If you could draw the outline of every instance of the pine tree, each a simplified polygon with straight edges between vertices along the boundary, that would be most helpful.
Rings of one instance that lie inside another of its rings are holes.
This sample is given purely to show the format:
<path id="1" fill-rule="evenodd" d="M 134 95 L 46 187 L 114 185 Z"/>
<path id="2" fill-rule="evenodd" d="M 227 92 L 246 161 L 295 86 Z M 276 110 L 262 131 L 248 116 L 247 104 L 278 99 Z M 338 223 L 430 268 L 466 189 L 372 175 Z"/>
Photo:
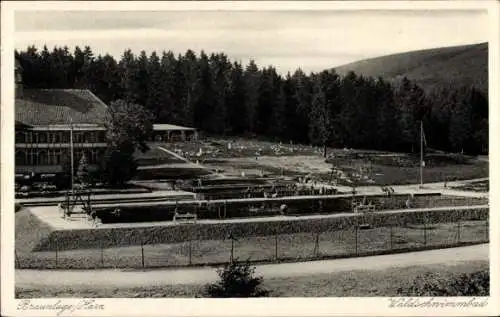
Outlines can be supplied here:
<path id="1" fill-rule="evenodd" d="M 470 144 L 474 134 L 471 117 L 472 117 L 470 102 L 470 97 L 471 91 L 465 87 L 457 91 L 456 99 L 456 103 L 451 113 L 449 132 L 449 141 L 452 147 L 455 152 L 460 152 L 464 151 L 468 152 Z"/>
<path id="2" fill-rule="evenodd" d="M 162 54 L 161 63 L 161 73 L 162 77 L 160 82 L 161 84 L 161 89 L 160 102 L 161 106 L 158 113 L 158 122 L 167 123 L 171 123 L 176 122 L 175 115 L 176 111 L 175 88 L 176 76 L 177 61 L 174 54 L 171 51 L 167 52 L 164 51 Z"/>
<path id="3" fill-rule="evenodd" d="M 286 104 L 287 100 L 285 94 L 284 87 L 284 83 L 282 83 L 280 79 L 278 81 L 275 88 L 276 91 L 272 110 L 271 125 L 270 127 L 271 135 L 278 139 L 286 139 L 286 125 L 285 127 L 286 119 L 286 110 L 287 112 Z"/>
<path id="4" fill-rule="evenodd" d="M 247 116 L 247 112 L 245 106 L 245 85 L 243 75 L 243 69 L 240 63 L 235 62 L 232 68 L 230 82 L 229 86 L 228 109 L 228 117 L 231 124 L 232 129 L 232 133 L 236 135 L 242 135 L 245 131 L 245 123 L 248 121 Z"/>
<path id="5" fill-rule="evenodd" d="M 326 146 L 329 140 L 330 135 L 329 118 L 329 114 L 327 108 L 327 103 L 325 93 L 322 86 L 320 78 L 314 78 L 314 82 L 310 116 L 309 136 L 311 144 L 323 146 L 324 149 L 323 154 L 326 158 L 327 155 L 326 150 Z"/>
<path id="6" fill-rule="evenodd" d="M 134 103 L 139 100 L 138 90 L 138 86 L 136 81 L 138 69 L 135 56 L 129 48 L 123 54 L 119 63 L 119 73 L 121 80 L 120 87 L 123 89 L 124 93 L 123 97 L 126 102 Z"/>
<path id="7" fill-rule="evenodd" d="M 402 135 L 403 144 L 406 144 L 407 150 L 411 149 L 411 152 L 415 152 L 419 147 L 419 132 L 420 122 L 428 111 L 428 106 L 424 91 L 415 84 L 411 82 L 405 77 L 396 94 L 396 99 L 399 104 L 401 111 L 400 123 Z"/>
<path id="8" fill-rule="evenodd" d="M 247 66 L 245 70 L 244 76 L 245 88 L 245 105 L 247 116 L 246 115 L 247 121 L 245 125 L 247 133 L 253 134 L 257 132 L 257 113 L 259 105 L 259 90 L 261 77 L 261 73 L 253 60 L 251 60 Z"/>
<path id="9" fill-rule="evenodd" d="M 312 85 L 311 78 L 306 76 L 303 71 L 299 69 L 294 73 L 293 78 L 295 85 L 294 99 L 295 99 L 297 104 L 297 108 L 295 118 L 295 123 L 296 133 L 294 134 L 298 142 L 309 143 L 310 141 L 308 132 L 310 124 L 310 120 L 309 116 L 311 111 Z"/>
<path id="10" fill-rule="evenodd" d="M 377 147 L 383 150 L 398 150 L 400 132 L 399 131 L 399 111 L 394 101 L 394 94 L 391 86 L 380 78 L 376 82 L 375 88 L 376 90 L 376 103 L 378 104 L 377 119 L 377 129 L 378 133 L 375 134 Z"/>
<path id="11" fill-rule="evenodd" d="M 156 52 L 152 52 L 149 58 L 147 66 L 147 98 L 145 106 L 154 116 L 156 122 L 159 117 L 161 111 L 160 110 L 162 106 L 162 99 L 161 95 L 164 93 L 162 83 L 161 84 L 162 76 L 162 72 L 161 67 L 160 60 Z"/>

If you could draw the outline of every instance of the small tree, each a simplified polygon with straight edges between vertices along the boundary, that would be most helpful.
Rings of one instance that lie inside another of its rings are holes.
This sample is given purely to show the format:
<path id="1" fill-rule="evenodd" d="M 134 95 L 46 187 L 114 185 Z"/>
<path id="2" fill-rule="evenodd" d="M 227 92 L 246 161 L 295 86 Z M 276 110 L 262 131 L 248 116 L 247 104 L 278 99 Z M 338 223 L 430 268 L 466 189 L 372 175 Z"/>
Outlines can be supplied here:
<path id="1" fill-rule="evenodd" d="M 141 105 L 130 103 L 122 100 L 118 100 L 111 103 L 108 109 L 106 118 L 107 138 L 107 148 L 104 160 L 104 174 L 109 184 L 121 186 L 131 179 L 134 175 L 137 168 L 137 164 L 134 157 L 134 153 L 138 150 L 144 153 L 149 149 L 147 141 L 152 131 L 154 116 Z"/>
<path id="2" fill-rule="evenodd" d="M 82 154 L 82 156 L 79 162 L 77 173 L 77 178 L 80 183 L 85 185 L 89 183 L 90 181 L 89 167 L 87 161 L 85 154 Z"/>
<path id="3" fill-rule="evenodd" d="M 262 277 L 254 277 L 255 267 L 251 266 L 249 262 L 239 263 L 235 260 L 230 263 L 225 265 L 224 268 L 217 270 L 220 279 L 217 283 L 206 285 L 204 292 L 205 296 L 215 298 L 227 298 L 236 297 L 240 298 L 255 297 L 264 297 L 269 296 L 270 292 L 261 286 L 263 281 Z"/>

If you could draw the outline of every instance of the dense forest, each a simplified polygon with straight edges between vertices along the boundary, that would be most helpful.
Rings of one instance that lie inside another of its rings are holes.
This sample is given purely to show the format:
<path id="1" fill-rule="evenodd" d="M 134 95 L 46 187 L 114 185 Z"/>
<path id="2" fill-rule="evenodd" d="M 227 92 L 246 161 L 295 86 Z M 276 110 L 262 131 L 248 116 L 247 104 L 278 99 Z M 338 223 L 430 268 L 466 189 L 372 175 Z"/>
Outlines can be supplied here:
<path id="1" fill-rule="evenodd" d="M 252 60 L 246 65 L 231 60 L 223 53 L 208 54 L 202 51 L 198 54 L 190 50 L 177 56 L 170 51 L 147 53 L 143 51 L 136 55 L 127 49 L 118 61 L 110 55 L 95 56 L 90 47 L 70 49 L 66 47 L 44 48 L 40 50 L 33 46 L 15 53 L 23 69 L 24 88 L 88 88 L 107 103 L 121 99 L 144 106 L 154 114 L 156 123 L 169 123 L 195 127 L 208 134 L 235 136 L 246 135 L 300 143 L 340 147 L 415 152 L 419 151 L 419 127 L 422 119 L 428 148 L 439 150 L 475 154 L 488 152 L 488 97 L 475 87 L 440 86 L 427 93 L 420 87 L 406 78 L 393 85 L 381 79 L 367 78 L 351 72 L 341 77 L 333 70 L 307 74 L 298 68 L 293 74 L 279 75 L 273 66 L 260 67 Z"/>

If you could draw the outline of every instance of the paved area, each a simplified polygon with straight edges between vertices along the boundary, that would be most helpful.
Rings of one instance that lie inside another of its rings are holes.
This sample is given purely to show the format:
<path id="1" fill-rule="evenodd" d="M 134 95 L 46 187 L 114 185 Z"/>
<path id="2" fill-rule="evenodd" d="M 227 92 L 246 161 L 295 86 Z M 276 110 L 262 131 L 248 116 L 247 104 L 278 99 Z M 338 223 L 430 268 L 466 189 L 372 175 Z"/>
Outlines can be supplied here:
<path id="1" fill-rule="evenodd" d="M 487 178 L 480 178 L 476 179 L 447 182 L 445 187 L 445 182 L 425 183 L 423 184 L 423 188 L 420 188 L 420 184 L 399 185 L 389 186 L 394 189 L 396 194 L 399 193 L 416 193 L 428 191 L 437 191 L 444 195 L 449 195 L 467 197 L 488 197 L 489 193 L 467 191 L 463 191 L 449 188 L 452 187 L 464 185 L 468 183 L 482 181 L 486 181 L 490 178 L 486 177 Z M 361 186 L 356 188 L 357 193 L 362 194 L 379 194 L 383 193 L 381 186 Z M 351 192 L 353 188 L 346 186 L 335 186 L 324 184 L 318 184 L 317 187 L 322 186 L 336 188 L 343 192 Z"/>
<path id="2" fill-rule="evenodd" d="M 90 221 L 88 221 L 85 215 L 74 215 L 68 219 L 64 219 L 60 217 L 57 207 L 51 206 L 44 206 L 42 207 L 30 207 L 30 211 L 42 221 L 54 229 L 59 230 L 94 229 L 96 230 L 111 228 L 128 228 L 132 227 L 137 228 L 141 227 L 164 226 L 174 226 L 185 225 L 171 221 L 144 222 L 132 223 L 120 223 L 100 224 L 95 228 Z M 323 219 L 343 217 L 353 217 L 357 215 L 348 211 L 343 213 L 316 215 L 294 216 L 271 216 L 244 218 L 218 219 L 207 219 L 197 220 L 197 223 L 202 224 L 225 223 L 262 222 L 285 221 L 301 221 L 309 219 Z M 482 205 L 478 206 L 456 206 L 414 209 L 407 209 L 380 211 L 377 213 L 392 213 L 411 212 L 423 210 L 444 210 L 448 211 L 455 210 L 461 210 L 481 208 L 488 208 L 488 205 Z"/>
<path id="3" fill-rule="evenodd" d="M 158 199 L 162 198 L 174 200 L 179 199 L 193 198 L 195 195 L 191 192 L 176 190 L 177 191 L 169 190 L 165 190 L 163 191 L 158 191 L 147 193 L 135 193 L 113 194 L 109 194 L 91 195 L 91 200 L 103 201 L 110 200 L 116 200 L 118 196 L 121 199 Z M 44 202 L 59 202 L 64 200 L 64 197 L 38 197 L 36 198 L 16 199 L 16 203 L 17 202 L 21 204 L 25 203 Z"/>
<path id="4" fill-rule="evenodd" d="M 84 215 L 79 216 L 75 215 L 68 219 L 62 219 L 56 206 L 30 207 L 31 211 L 40 219 L 55 229 L 60 230 L 88 229 L 93 227 Z M 468 191 L 461 191 L 444 187 L 444 182 L 424 184 L 423 189 L 417 184 L 392 186 L 397 194 L 405 193 L 410 194 L 429 192 L 439 192 L 444 195 L 468 197 L 473 197 L 488 198 L 490 193 L 484 193 Z M 161 191 L 147 194 L 131 194 L 123 195 L 124 198 L 169 197 L 175 197 L 181 195 L 193 195 L 193 193 L 177 191 Z M 277 216 L 275 217 L 257 217 L 249 219 L 206 220 L 200 220 L 199 223 L 207 223 L 224 221 L 231 222 L 235 222 L 250 221 L 254 222 L 263 221 L 279 221 L 284 220 L 297 219 L 297 217 Z M 365 195 L 382 194 L 381 186 L 364 186 L 357 188 L 357 193 L 361 195 Z M 172 222 L 148 222 L 146 223 L 134 223 L 133 227 L 167 226 L 172 225 L 179 225 Z M 488 178 L 481 178 L 479 179 L 451 182 L 447 183 L 448 186 L 456 186 L 470 182 L 483 181 L 488 180 Z M 103 224 L 97 228 L 109 228 L 130 227 L 132 224 Z M 303 217 L 317 217 L 321 218 L 353 215 L 350 213 L 340 213 L 342 214 L 305 216 Z M 270 200 L 291 199 L 308 199 L 304 196 L 296 196 L 298 197 L 276 198 Z M 98 197 L 101 199 L 116 199 L 116 195 L 103 195 Z M 143 206 L 150 204 L 158 204 L 158 202 L 141 202 L 135 204 Z M 339 188 L 339 186 L 334 186 L 341 190 L 349 192 L 351 188 Z M 333 186 L 324 184 L 318 184 L 315 186 L 335 187 Z M 446 209 L 459 209 L 462 207 L 446 207 Z M 350 197 L 350 195 L 333 195 L 340 197 Z M 263 199 L 255 198 L 250 200 L 260 201 Z M 319 196 L 310 198 L 328 197 L 330 196 Z M 390 211 L 392 212 L 402 212 L 401 211 Z M 183 203 L 189 203 L 188 200 Z M 102 202 L 100 205 L 105 206 Z M 409 211 L 409 208 L 404 211 Z"/>
<path id="5" fill-rule="evenodd" d="M 186 284 L 203 284 L 215 281 L 217 277 L 215 268 L 184 268 L 182 269 L 167 269 L 143 271 L 107 270 L 16 270 L 15 275 L 16 287 L 29 287 L 33 288 L 40 287 L 78 286 L 99 287 L 147 287 L 159 285 Z M 396 267 L 408 267 L 418 265 L 434 265 L 439 264 L 452 265 L 464 262 L 489 259 L 489 244 L 482 244 L 473 246 L 436 250 L 356 258 L 320 261 L 261 265 L 256 267 L 256 274 L 261 275 L 265 278 L 282 278 L 324 274 L 356 270 L 381 270 Z"/>

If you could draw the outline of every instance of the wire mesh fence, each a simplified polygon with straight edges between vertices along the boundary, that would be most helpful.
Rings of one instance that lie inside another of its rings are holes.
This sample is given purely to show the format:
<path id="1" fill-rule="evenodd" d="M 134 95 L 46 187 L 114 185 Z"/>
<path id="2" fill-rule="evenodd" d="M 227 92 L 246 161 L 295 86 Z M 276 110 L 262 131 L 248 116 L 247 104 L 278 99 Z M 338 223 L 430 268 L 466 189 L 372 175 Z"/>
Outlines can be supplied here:
<path id="1" fill-rule="evenodd" d="M 183 242 L 170 244 L 150 243 L 140 240 L 139 245 L 136 238 L 130 239 L 129 244 L 120 242 L 120 246 L 114 247 L 114 241 L 102 241 L 99 247 L 92 249 L 59 250 L 56 242 L 54 251 L 31 252 L 27 254 L 15 254 L 15 263 L 17 268 L 148 268 L 223 264 L 237 259 L 264 262 L 293 261 L 348 257 L 360 255 L 380 254 L 393 252 L 417 250 L 429 248 L 449 247 L 468 244 L 489 242 L 489 222 L 485 220 L 469 220 L 463 221 L 436 223 L 409 223 L 397 226 L 370 226 L 370 224 L 361 224 L 352 228 L 322 232 L 314 232 L 248 237 L 229 236 L 221 240 L 197 240 L 187 239 Z"/>

